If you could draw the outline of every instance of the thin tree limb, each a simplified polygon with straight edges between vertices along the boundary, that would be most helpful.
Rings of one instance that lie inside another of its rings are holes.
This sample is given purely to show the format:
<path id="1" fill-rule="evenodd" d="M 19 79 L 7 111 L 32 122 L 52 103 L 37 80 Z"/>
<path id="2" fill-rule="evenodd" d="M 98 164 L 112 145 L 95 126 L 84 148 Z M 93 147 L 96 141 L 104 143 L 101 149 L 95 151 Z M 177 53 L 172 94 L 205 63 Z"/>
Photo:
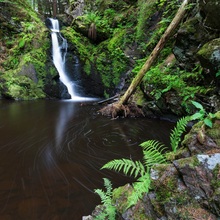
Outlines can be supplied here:
<path id="1" fill-rule="evenodd" d="M 160 52 L 163 48 L 165 44 L 171 35 L 172 33 L 177 27 L 181 21 L 184 16 L 186 11 L 186 7 L 190 0 L 184 0 L 182 4 L 176 14 L 174 18 L 168 27 L 158 43 L 141 69 L 133 80 L 129 87 L 123 96 L 119 99 L 118 104 L 121 105 L 125 104 L 134 92 L 136 88 L 140 83 L 142 79 L 150 68 L 160 53 Z"/>

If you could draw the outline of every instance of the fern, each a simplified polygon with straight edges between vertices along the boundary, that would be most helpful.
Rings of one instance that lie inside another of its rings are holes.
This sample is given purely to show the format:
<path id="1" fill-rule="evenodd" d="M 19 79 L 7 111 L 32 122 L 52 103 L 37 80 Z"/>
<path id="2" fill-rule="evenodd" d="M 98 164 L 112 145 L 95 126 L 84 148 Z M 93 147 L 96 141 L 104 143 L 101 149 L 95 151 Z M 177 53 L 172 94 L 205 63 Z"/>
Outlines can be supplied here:
<path id="1" fill-rule="evenodd" d="M 134 176 L 136 179 L 139 175 L 137 182 L 133 183 L 133 186 L 134 190 L 131 195 L 128 199 L 128 208 L 133 205 L 137 203 L 138 200 L 142 198 L 143 193 L 145 193 L 149 191 L 151 179 L 150 181 L 150 168 L 155 164 L 161 163 L 165 163 L 167 161 L 166 160 L 162 152 L 163 150 L 164 152 L 165 148 L 163 144 L 162 146 L 159 142 L 150 140 L 145 142 L 140 145 L 143 149 L 144 160 L 144 164 L 139 161 L 135 161 L 128 159 L 116 159 L 111 161 L 104 165 L 101 169 L 105 169 L 104 168 L 116 171 L 118 172 L 121 171 L 126 175 Z"/>
<path id="2" fill-rule="evenodd" d="M 184 117 L 182 118 L 177 122 L 176 126 L 172 131 L 170 135 L 170 142 L 173 152 L 176 152 L 178 146 L 180 141 L 181 141 L 181 135 L 182 135 L 184 131 L 185 133 L 187 123 L 190 121 L 190 117 Z"/>
<path id="3" fill-rule="evenodd" d="M 149 141 L 144 142 L 140 145 L 143 149 L 144 158 L 144 162 L 146 166 L 146 167 L 150 168 L 151 167 L 155 164 L 159 164 L 166 163 L 166 159 L 163 153 L 167 148 L 162 144 L 161 144 L 157 141 L 153 140 L 149 140 Z"/>
<path id="4" fill-rule="evenodd" d="M 128 201 L 127 208 L 131 207 L 131 206 L 136 204 L 138 200 L 142 198 L 143 194 L 148 192 L 150 188 L 151 181 L 150 174 L 150 170 L 153 165 L 158 164 L 163 164 L 167 162 L 166 157 L 164 153 L 168 149 L 164 145 L 157 141 L 153 140 L 149 140 L 140 144 L 143 150 L 143 164 L 139 161 L 135 161 L 128 159 L 117 159 L 110 161 L 104 165 L 101 169 L 108 169 L 113 170 L 118 172 L 122 171 L 126 175 L 134 176 L 135 178 L 139 177 L 136 182 L 133 183 L 133 187 L 134 189 L 131 195 L 129 196 Z M 177 123 L 176 127 L 172 131 L 170 137 L 172 150 L 175 152 L 181 139 L 181 135 L 186 130 L 186 126 L 190 119 L 190 117 L 185 117 L 180 119 Z M 96 191 L 99 193 L 103 203 L 111 207 L 111 205 L 108 200 L 111 196 L 110 191 L 107 190 L 107 194 L 102 191 Z M 106 183 L 106 188 L 108 189 L 110 183 Z"/>
<path id="5" fill-rule="evenodd" d="M 105 219 L 106 216 L 109 220 L 115 220 L 116 210 L 116 209 L 112 204 L 112 185 L 110 180 L 106 178 L 103 178 L 104 182 L 104 185 L 106 189 L 106 192 L 100 189 L 96 189 L 95 192 L 96 193 L 100 196 L 101 200 L 101 202 L 104 206 L 104 211 L 98 215 L 95 219 Z"/>
<path id="6" fill-rule="evenodd" d="M 116 171 L 116 172 L 123 171 L 124 174 L 132 176 L 132 174 L 135 178 L 139 175 L 141 175 L 141 176 L 145 174 L 145 169 L 143 165 L 140 161 L 135 161 L 128 159 L 116 159 L 114 160 L 113 160 L 104 165 L 101 169 L 108 169 Z"/>
<path id="7" fill-rule="evenodd" d="M 150 188 L 151 181 L 150 177 L 150 173 L 148 172 L 143 176 L 139 177 L 137 181 L 133 183 L 133 187 L 134 189 L 129 197 L 128 204 L 127 203 L 127 208 L 128 208 L 134 205 L 138 202 L 138 200 L 142 198 L 143 194 L 144 193 L 148 193 Z"/>

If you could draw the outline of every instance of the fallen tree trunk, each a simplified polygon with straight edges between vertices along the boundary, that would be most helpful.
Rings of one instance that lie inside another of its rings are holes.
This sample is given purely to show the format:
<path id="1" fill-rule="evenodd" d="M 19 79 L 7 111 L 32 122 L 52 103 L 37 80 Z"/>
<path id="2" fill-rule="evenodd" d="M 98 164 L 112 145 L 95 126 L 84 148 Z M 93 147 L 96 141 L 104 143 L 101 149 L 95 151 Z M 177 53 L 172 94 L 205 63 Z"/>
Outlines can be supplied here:
<path id="1" fill-rule="evenodd" d="M 131 95 L 132 95 L 143 78 L 148 70 L 150 69 L 153 63 L 156 59 L 160 53 L 164 46 L 173 32 L 178 26 L 185 14 L 186 10 L 186 6 L 189 4 L 190 0 L 184 0 L 182 4 L 178 10 L 174 18 L 168 27 L 158 43 L 139 72 L 138 72 L 136 76 L 131 83 L 129 87 L 126 91 L 124 95 L 120 98 L 118 102 L 111 104 L 111 106 L 107 106 L 99 111 L 104 115 L 106 115 L 105 112 L 109 115 L 109 112 L 112 111 L 111 117 L 117 117 L 118 113 L 122 111 L 124 109 L 123 105 L 126 104 Z M 109 108 L 112 110 L 107 109 L 105 108 Z"/>

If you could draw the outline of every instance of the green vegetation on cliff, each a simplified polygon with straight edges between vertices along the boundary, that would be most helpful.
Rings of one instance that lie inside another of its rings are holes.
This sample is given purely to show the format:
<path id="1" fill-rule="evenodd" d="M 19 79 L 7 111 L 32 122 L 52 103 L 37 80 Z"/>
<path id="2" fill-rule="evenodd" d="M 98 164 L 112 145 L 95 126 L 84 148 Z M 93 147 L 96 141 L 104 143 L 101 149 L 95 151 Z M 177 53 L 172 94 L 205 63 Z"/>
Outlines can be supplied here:
<path id="1" fill-rule="evenodd" d="M 39 18 L 39 17 L 30 7 L 26 2 L 27 1 L 20 1 L 8 2 L 3 2 L 6 11 L 9 10 L 5 15 L 5 19 L 3 23 L 1 33 L 2 39 L 1 44 L 4 51 L 4 59 L 1 64 L 0 75 L 1 85 L 0 90 L 2 96 L 14 99 L 22 100 L 37 99 L 46 97 L 43 91 L 44 85 L 44 79 L 46 76 L 46 69 L 45 64 L 47 60 L 47 51 L 49 47 L 49 42 L 47 38 L 47 34 L 46 29 L 43 23 Z"/>

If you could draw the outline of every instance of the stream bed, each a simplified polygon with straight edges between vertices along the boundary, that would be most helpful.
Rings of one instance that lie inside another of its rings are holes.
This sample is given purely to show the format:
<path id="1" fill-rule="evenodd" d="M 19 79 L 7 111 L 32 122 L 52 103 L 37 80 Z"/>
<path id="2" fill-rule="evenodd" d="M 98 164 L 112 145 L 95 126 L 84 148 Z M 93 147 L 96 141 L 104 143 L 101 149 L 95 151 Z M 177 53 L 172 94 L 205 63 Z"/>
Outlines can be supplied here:
<path id="1" fill-rule="evenodd" d="M 137 118 L 110 120 L 112 119 L 97 114 L 97 110 L 101 107 L 88 102 L 83 103 L 71 101 L 51 101 L 47 100 L 23 102 L 19 102 L 4 100 L 0 100 L 0 219 L 32 220 L 37 219 L 54 219 L 75 220 L 82 219 L 82 216 L 90 214 L 96 205 L 100 203 L 100 199 L 98 195 L 94 193 L 94 189 L 103 188 L 103 178 L 110 178 L 114 188 L 133 181 L 132 179 L 111 171 L 100 169 L 105 163 L 113 159 L 126 158 L 131 158 L 135 160 L 142 158 L 142 154 L 139 144 L 147 140 L 152 139 L 160 141 L 167 144 L 169 143 L 169 134 L 175 123 L 160 120 L 143 118 Z"/>

